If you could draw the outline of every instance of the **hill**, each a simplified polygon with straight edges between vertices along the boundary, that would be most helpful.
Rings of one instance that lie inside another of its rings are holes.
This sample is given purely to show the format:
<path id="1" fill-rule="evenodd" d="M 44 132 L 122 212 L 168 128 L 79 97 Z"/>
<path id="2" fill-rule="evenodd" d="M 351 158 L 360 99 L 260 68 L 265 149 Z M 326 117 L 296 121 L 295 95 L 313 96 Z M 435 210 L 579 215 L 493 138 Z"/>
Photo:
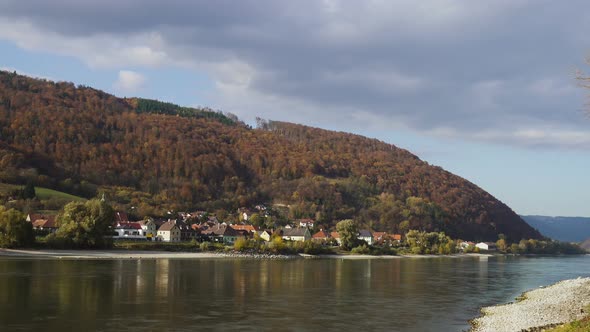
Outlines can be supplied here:
<path id="1" fill-rule="evenodd" d="M 512 240 L 542 237 L 539 233 L 528 225 L 508 207 L 477 186 L 436 166 L 432 166 L 407 151 L 374 139 L 283 122 L 259 121 L 259 128 L 253 129 L 240 122 L 233 116 L 205 109 L 185 108 L 172 104 L 135 98 L 121 99 L 98 90 L 69 83 L 34 79 L 8 72 L 0 72 L 0 182 L 15 183 L 34 181 L 36 185 L 51 188 L 86 197 L 105 191 L 122 204 L 135 208 L 139 215 L 154 213 L 165 208 L 235 211 L 239 208 L 263 203 L 287 205 L 289 218 L 313 217 L 324 227 L 332 227 L 338 219 L 354 218 L 367 227 L 394 232 L 412 229 L 446 232 L 455 237 L 476 240 L 496 240 L 500 232 Z"/>
<path id="2" fill-rule="evenodd" d="M 581 242 L 590 237 L 590 218 L 580 217 L 558 217 L 538 216 L 521 216 L 527 223 L 538 230 L 542 234 L 555 240 L 571 242 Z"/>

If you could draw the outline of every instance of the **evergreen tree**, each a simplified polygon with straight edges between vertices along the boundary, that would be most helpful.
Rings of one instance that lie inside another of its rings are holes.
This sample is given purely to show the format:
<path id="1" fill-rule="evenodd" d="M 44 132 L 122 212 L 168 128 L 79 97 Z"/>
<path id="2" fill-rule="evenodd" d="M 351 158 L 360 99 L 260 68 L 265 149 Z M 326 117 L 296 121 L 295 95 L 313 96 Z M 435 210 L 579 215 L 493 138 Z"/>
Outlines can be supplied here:
<path id="1" fill-rule="evenodd" d="M 34 185 L 32 181 L 28 181 L 24 188 L 23 189 L 22 194 L 22 198 L 25 199 L 33 199 L 36 197 L 36 193 Z"/>

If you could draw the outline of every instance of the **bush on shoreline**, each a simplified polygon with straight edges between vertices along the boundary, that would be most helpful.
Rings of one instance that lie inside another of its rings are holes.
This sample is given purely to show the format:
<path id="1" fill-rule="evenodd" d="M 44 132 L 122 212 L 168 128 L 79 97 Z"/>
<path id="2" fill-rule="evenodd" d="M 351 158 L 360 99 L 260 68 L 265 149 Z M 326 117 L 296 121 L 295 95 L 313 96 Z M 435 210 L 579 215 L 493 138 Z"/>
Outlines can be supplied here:
<path id="1" fill-rule="evenodd" d="M 322 245 L 322 244 L 311 241 L 299 242 L 301 241 L 285 241 L 280 237 L 274 237 L 269 243 L 259 239 L 251 239 L 239 238 L 234 244 L 234 250 L 240 252 L 247 252 L 261 254 L 269 254 L 292 255 L 301 253 L 314 255 L 321 254 L 331 254 L 333 253 L 331 249 Z"/>

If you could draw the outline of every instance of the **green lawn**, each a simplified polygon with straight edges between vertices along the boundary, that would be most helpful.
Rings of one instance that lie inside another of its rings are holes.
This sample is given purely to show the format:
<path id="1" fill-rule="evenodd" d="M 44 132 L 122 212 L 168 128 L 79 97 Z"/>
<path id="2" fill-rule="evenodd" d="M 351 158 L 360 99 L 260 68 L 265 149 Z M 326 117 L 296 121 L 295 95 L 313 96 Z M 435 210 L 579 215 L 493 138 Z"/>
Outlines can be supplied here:
<path id="1" fill-rule="evenodd" d="M 87 200 L 81 197 L 54 190 L 46 188 L 40 187 L 35 187 L 35 191 L 37 196 L 40 200 L 46 200 L 52 198 L 57 198 L 65 200 L 76 201 L 84 201 Z M 0 183 L 0 192 L 4 192 L 6 193 L 12 191 L 16 189 L 22 189 L 24 186 L 19 185 Z"/>
<path id="2" fill-rule="evenodd" d="M 44 200 L 52 198 L 58 198 L 66 200 L 77 201 L 87 201 L 84 198 L 77 196 L 58 191 L 53 190 L 48 188 L 36 187 L 35 190 L 37 196 L 40 200 Z"/>

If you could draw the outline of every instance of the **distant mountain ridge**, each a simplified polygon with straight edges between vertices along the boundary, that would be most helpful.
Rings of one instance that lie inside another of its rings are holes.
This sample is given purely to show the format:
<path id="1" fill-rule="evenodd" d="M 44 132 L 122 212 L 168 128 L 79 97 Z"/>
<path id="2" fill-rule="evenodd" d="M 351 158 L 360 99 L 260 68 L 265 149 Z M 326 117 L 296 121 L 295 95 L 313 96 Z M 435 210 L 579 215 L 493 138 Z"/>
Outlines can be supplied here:
<path id="1" fill-rule="evenodd" d="M 581 242 L 589 238 L 590 238 L 590 217 L 563 217 L 559 216 L 555 217 L 532 215 L 523 215 L 522 218 L 530 225 L 538 230 L 542 234 L 555 240 L 571 242 Z"/>
<path id="2" fill-rule="evenodd" d="M 0 71 L 0 182 L 17 183 L 33 180 L 37 185 L 90 196 L 98 189 L 119 188 L 126 195 L 117 198 L 119 203 L 136 209 L 140 216 L 165 208 L 180 210 L 194 209 L 235 211 L 242 207 L 251 207 L 261 203 L 278 203 L 288 207 L 288 218 L 314 218 L 321 227 L 331 228 L 338 220 L 352 218 L 368 228 L 384 231 L 398 232 L 408 228 L 429 231 L 443 231 L 456 238 L 495 241 L 500 233 L 515 241 L 525 238 L 541 238 L 540 234 L 526 223 L 506 205 L 469 181 L 422 161 L 408 151 L 380 141 L 356 135 L 276 121 L 259 121 L 258 128 L 253 129 L 231 116 L 205 109 L 187 108 L 168 103 L 138 98 L 119 98 L 98 90 L 65 82 L 51 82 Z"/>

